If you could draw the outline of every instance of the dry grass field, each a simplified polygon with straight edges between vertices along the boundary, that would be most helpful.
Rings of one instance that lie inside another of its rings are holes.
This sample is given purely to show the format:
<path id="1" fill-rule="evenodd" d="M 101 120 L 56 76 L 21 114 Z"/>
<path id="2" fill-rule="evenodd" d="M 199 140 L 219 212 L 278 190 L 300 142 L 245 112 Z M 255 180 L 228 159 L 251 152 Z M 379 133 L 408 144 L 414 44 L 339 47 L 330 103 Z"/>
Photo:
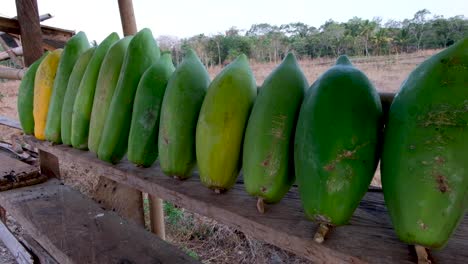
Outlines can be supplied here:
<path id="1" fill-rule="evenodd" d="M 309 263 L 308 261 L 288 253 L 275 247 L 249 237 L 238 231 L 218 223 L 212 220 L 176 207 L 166 202 L 165 207 L 168 240 L 177 245 L 189 254 L 205 263 Z M 398 91 L 400 85 L 412 70 L 425 59 L 438 51 L 422 51 L 424 52 L 402 55 L 361 58 L 351 58 L 352 63 L 367 75 L 379 91 L 392 92 Z M 0 82 L 0 116 L 6 116 L 17 120 L 16 104 L 19 81 L 10 81 L 8 82 Z M 310 84 L 314 81 L 334 63 L 334 59 L 316 59 L 300 61 L 300 64 Z M 262 85 L 263 81 L 276 65 L 272 63 L 260 63 L 250 62 L 258 85 Z M 8 140 L 11 135 L 20 132 L 15 130 L 0 126 L 0 140 Z M 208 69 L 212 79 L 220 71 L 221 67 L 213 67 Z M 372 184 L 380 186 L 380 178 L 378 172 Z M 0 258 L 1 263 L 15 263 L 5 260 Z"/>

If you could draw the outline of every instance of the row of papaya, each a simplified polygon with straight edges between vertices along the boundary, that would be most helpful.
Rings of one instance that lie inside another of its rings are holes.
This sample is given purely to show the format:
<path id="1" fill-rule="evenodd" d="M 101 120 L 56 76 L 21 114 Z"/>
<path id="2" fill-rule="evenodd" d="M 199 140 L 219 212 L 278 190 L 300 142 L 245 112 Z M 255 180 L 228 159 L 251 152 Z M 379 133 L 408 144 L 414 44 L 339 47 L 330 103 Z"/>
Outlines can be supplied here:
<path id="1" fill-rule="evenodd" d="M 242 55 L 223 69 L 212 81 L 194 51 L 189 50 L 180 65 L 174 68 L 170 53 L 161 53 L 149 29 L 143 29 L 135 35 L 121 39 L 113 32 L 98 47 L 90 47 L 85 34 L 81 32 L 70 39 L 63 50 L 57 50 L 45 55 L 30 67 L 21 84 L 18 102 L 18 111 L 25 134 L 33 134 L 39 139 L 69 145 L 79 149 L 88 149 L 101 159 L 113 163 L 120 161 L 126 154 L 129 161 L 139 166 L 149 167 L 158 159 L 164 174 L 181 179 L 189 178 L 196 166 L 203 184 L 219 193 L 233 187 L 242 166 L 244 184 L 247 192 L 258 198 L 257 209 L 263 213 L 265 203 L 278 203 L 296 180 L 306 216 L 321 223 L 315 239 L 320 242 L 330 227 L 347 224 L 367 190 L 380 158 L 384 197 L 398 236 L 405 242 L 438 249 L 446 243 L 465 213 L 468 203 L 468 166 L 465 156 L 468 152 L 468 38 L 463 40 L 430 58 L 417 67 L 403 84 L 390 109 L 388 122 L 384 124 L 381 104 L 378 93 L 364 73 L 354 67 L 346 56 L 339 57 L 335 65 L 318 78 L 310 87 L 293 54 L 288 54 L 283 61 L 267 78 L 258 90 L 246 56 Z"/>

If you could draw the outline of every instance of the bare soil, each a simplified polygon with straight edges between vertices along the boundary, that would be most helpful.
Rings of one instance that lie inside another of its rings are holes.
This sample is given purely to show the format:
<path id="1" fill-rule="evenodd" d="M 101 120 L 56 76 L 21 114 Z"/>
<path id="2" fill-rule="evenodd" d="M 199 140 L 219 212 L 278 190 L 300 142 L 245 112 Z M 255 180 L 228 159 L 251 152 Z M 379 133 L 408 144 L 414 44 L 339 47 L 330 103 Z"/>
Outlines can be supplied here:
<path id="1" fill-rule="evenodd" d="M 167 235 L 168 241 L 175 244 L 194 257 L 199 259 L 205 263 L 309 263 L 308 261 L 273 246 L 254 239 L 245 235 L 241 232 L 221 224 L 211 219 L 177 208 L 169 206 L 166 210 Z M 404 80 L 413 69 L 425 59 L 438 51 L 424 51 L 419 53 L 400 55 L 363 58 L 351 58 L 352 63 L 365 73 L 380 92 L 396 92 Z M 0 81 L 0 116 L 4 116 L 18 120 L 18 115 L 16 110 L 17 94 L 20 81 L 12 81 L 4 82 Z M 89 179 L 85 182 L 73 182 L 67 183 L 87 194 L 94 188 L 97 181 L 96 175 L 87 175 L 86 170 L 78 168 L 75 164 L 60 164 L 62 176 L 67 179 L 66 175 L 79 173 L 84 175 L 80 179 Z M 300 64 L 310 84 L 335 63 L 333 59 L 300 60 Z M 259 87 L 278 63 L 262 63 L 250 62 Z M 0 242 L 0 263 L 9 264 L 15 263 L 14 258 Z M 0 125 L 0 140 L 9 141 L 10 137 L 21 132 L 17 130 L 5 127 Z M 208 69 L 212 79 L 221 71 L 221 67 L 212 67 Z M 13 219 L 9 216 L 9 227 L 19 233 L 20 228 L 15 224 Z M 378 169 L 371 185 L 380 186 L 380 175 Z"/>

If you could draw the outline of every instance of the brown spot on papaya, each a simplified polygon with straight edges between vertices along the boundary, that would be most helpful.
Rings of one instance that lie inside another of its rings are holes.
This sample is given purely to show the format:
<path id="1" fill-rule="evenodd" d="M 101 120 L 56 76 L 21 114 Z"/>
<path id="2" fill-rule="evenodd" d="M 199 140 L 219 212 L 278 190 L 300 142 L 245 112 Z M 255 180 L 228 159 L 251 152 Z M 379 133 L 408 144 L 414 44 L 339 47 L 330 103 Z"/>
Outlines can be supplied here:
<path id="1" fill-rule="evenodd" d="M 448 182 L 445 176 L 440 174 L 439 173 L 436 177 L 436 181 L 438 190 L 442 193 L 446 193 L 446 192 L 450 191 L 448 184 Z"/>
<path id="2" fill-rule="evenodd" d="M 267 190 L 267 188 L 263 186 L 262 186 L 260 190 L 261 190 L 262 193 L 265 193 Z"/>
<path id="3" fill-rule="evenodd" d="M 261 162 L 261 165 L 264 167 L 266 167 L 270 164 L 271 154 L 268 154 L 265 160 Z"/>
<path id="4" fill-rule="evenodd" d="M 329 164 L 325 166 L 324 165 L 324 169 L 327 171 L 333 171 L 335 168 L 335 164 Z"/>

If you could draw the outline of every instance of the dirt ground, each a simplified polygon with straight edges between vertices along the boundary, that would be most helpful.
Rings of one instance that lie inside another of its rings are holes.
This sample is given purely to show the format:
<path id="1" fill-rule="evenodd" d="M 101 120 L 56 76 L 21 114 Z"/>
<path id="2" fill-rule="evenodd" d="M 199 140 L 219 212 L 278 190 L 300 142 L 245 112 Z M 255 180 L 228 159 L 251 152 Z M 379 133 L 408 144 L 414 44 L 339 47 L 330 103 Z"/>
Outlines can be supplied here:
<path id="1" fill-rule="evenodd" d="M 168 240 L 177 245 L 189 254 L 201 260 L 205 263 L 309 263 L 307 261 L 275 247 L 249 237 L 236 230 L 232 229 L 207 218 L 166 204 L 166 216 Z M 426 58 L 437 51 L 425 51 L 408 55 L 400 55 L 364 58 L 351 58 L 352 62 L 366 74 L 379 91 L 390 92 L 396 92 L 404 80 L 413 69 Z M 4 116 L 18 120 L 16 108 L 19 81 L 0 81 L 0 116 Z M 334 63 L 334 59 L 301 60 L 300 64 L 310 84 Z M 250 63 L 258 85 L 261 85 L 263 81 L 277 64 L 271 63 Z M 0 243 L 0 264 L 11 264 L 15 263 L 14 259 L 6 248 Z M 21 132 L 0 125 L 0 140 L 8 141 L 11 136 Z M 62 175 L 81 173 L 85 173 L 72 164 L 60 164 Z M 94 180 L 81 183 L 70 183 L 85 193 L 94 187 Z M 208 69 L 212 79 L 220 71 L 221 67 L 213 67 Z M 380 175 L 378 170 L 371 185 L 380 186 Z M 18 232 L 19 228 L 9 217 L 9 226 Z M 83 179 L 90 178 L 84 175 Z"/>

